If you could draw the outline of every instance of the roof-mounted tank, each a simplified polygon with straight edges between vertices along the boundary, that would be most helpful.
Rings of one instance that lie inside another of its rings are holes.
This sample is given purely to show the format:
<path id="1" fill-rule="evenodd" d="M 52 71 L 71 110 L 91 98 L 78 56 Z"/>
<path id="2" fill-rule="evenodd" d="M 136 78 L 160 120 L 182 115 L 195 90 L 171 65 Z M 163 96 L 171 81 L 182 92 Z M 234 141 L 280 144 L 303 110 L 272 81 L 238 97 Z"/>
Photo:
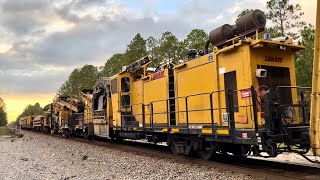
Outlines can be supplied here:
<path id="1" fill-rule="evenodd" d="M 256 9 L 256 10 L 253 11 L 243 16 L 239 17 L 236 21 L 236 25 L 235 34 L 240 35 L 245 35 L 254 31 L 259 30 L 263 30 L 266 24 L 266 18 L 264 14 L 261 10 Z"/>
<path id="2" fill-rule="evenodd" d="M 213 46 L 220 47 L 225 46 L 227 41 L 232 38 L 236 36 L 249 36 L 253 35 L 257 31 L 263 31 L 265 27 L 266 23 L 266 18 L 264 14 L 261 10 L 257 9 L 243 16 L 239 17 L 236 21 L 236 25 L 230 26 L 232 25 L 226 24 L 225 24 L 213 30 L 209 33 L 209 38 L 206 43 L 205 45 L 204 54 L 208 54 L 208 49 L 210 42 Z"/>
<path id="3" fill-rule="evenodd" d="M 209 37 L 210 43 L 214 46 L 216 46 L 224 42 L 225 41 L 234 37 L 233 27 L 232 26 L 228 24 L 225 24 L 213 30 L 209 33 Z"/>

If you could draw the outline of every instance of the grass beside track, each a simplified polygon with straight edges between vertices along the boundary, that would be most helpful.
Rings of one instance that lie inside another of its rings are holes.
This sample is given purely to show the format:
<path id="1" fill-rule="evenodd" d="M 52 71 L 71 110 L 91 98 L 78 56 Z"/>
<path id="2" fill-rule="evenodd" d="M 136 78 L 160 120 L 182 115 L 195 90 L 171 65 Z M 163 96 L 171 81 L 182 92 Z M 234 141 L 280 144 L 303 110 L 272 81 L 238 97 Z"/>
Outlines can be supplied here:
<path id="1" fill-rule="evenodd" d="M 12 136 L 16 134 L 12 131 L 12 130 L 5 126 L 0 126 L 0 136 L 6 135 L 10 136 L 11 135 Z"/>

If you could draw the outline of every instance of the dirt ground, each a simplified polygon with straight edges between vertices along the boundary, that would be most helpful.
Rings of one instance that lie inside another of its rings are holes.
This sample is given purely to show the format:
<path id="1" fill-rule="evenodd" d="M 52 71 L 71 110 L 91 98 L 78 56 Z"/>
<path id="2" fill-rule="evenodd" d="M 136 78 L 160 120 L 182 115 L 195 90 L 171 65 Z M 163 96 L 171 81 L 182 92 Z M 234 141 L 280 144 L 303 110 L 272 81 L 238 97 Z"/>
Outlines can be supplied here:
<path id="1" fill-rule="evenodd" d="M 167 159 L 163 159 L 156 157 L 149 157 L 119 150 L 90 144 L 67 139 L 54 137 L 33 132 L 26 131 L 23 138 L 0 138 L 0 179 L 8 180 L 40 179 L 224 179 L 256 179 L 251 176 L 239 173 L 201 166 L 194 164 L 184 164 Z"/>

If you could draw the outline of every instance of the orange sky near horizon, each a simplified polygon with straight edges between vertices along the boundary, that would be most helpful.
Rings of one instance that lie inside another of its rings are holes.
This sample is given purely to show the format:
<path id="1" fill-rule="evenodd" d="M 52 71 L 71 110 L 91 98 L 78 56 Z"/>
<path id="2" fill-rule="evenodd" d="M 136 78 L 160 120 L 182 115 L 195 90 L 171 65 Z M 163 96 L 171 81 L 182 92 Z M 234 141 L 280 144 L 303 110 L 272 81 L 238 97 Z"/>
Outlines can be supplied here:
<path id="1" fill-rule="evenodd" d="M 30 104 L 33 105 L 38 102 L 41 106 L 42 107 L 52 102 L 55 95 L 55 93 L 20 93 L 18 94 L 7 94 L 1 95 L 1 96 L 6 104 L 6 110 L 8 118 L 8 122 L 10 122 L 15 121 L 17 117 L 21 114 L 26 106 Z"/>

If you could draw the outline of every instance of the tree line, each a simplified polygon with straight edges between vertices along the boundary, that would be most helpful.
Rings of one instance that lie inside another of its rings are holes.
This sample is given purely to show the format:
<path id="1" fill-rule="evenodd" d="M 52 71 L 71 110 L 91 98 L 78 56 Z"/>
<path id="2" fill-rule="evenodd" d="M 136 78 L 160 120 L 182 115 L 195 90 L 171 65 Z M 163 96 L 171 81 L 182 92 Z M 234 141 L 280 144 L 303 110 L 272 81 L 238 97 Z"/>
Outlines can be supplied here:
<path id="1" fill-rule="evenodd" d="M 68 79 L 60 88 L 57 94 L 60 95 L 77 96 L 82 89 L 91 89 L 98 78 L 102 76 L 111 76 L 119 72 L 122 66 L 130 64 L 144 56 L 148 55 L 152 55 L 154 66 L 165 60 L 178 61 L 187 60 L 187 53 L 188 49 L 192 49 L 203 50 L 205 42 L 208 38 L 207 33 L 201 29 L 193 29 L 187 36 L 186 38 L 180 41 L 174 34 L 168 31 L 164 32 L 161 37 L 157 39 L 151 36 L 145 39 L 138 33 L 127 46 L 125 52 L 115 54 L 107 60 L 104 66 L 98 68 L 91 65 L 86 65 L 79 69 L 75 69 L 70 75 Z M 267 19 L 272 22 L 272 26 L 266 28 L 266 32 L 270 33 L 271 37 L 290 36 L 299 39 L 298 44 L 306 47 L 305 49 L 295 55 L 295 60 L 297 80 L 297 85 L 304 86 L 311 86 L 311 82 L 313 58 L 313 47 L 315 27 L 300 20 L 300 18 L 304 13 L 302 12 L 300 4 L 291 4 L 289 0 L 269 0 L 266 4 L 267 11 L 266 14 Z M 240 13 L 238 17 L 242 16 L 253 11 L 253 9 L 246 9 Z"/>
<path id="2" fill-rule="evenodd" d="M 44 115 L 44 111 L 43 109 L 38 102 L 33 105 L 30 104 L 26 106 L 26 107 L 23 111 L 18 117 L 17 119 L 30 115 Z"/>
<path id="3" fill-rule="evenodd" d="M 0 126 L 4 126 L 7 125 L 8 121 L 7 120 L 6 105 L 3 99 L 0 97 Z"/>
<path id="4" fill-rule="evenodd" d="M 153 56 L 153 65 L 156 65 L 165 60 L 169 59 L 173 61 L 184 60 L 187 58 L 187 53 L 188 49 L 193 49 L 202 50 L 204 46 L 205 42 L 208 38 L 208 35 L 203 30 L 199 29 L 193 29 L 184 40 L 180 41 L 174 34 L 168 31 L 163 33 L 160 39 L 157 39 L 151 36 L 146 39 L 143 38 L 140 33 L 136 34 L 135 36 L 128 45 L 124 53 L 119 53 L 115 54 L 108 59 L 103 67 L 95 67 L 92 65 L 86 65 L 79 69 L 77 68 L 73 70 L 66 82 L 62 84 L 62 85 L 58 91 L 58 95 L 69 96 L 76 96 L 83 89 L 92 89 L 95 82 L 99 77 L 106 76 L 111 76 L 119 72 L 123 66 L 130 64 L 143 57 L 149 55 Z"/>
<path id="5" fill-rule="evenodd" d="M 20 118 L 23 117 L 30 115 L 36 116 L 37 115 L 44 115 L 44 108 L 42 108 L 38 102 L 33 105 L 30 105 L 32 104 L 27 105 L 20 115 L 17 117 L 16 121 L 11 122 L 8 126 L 12 127 L 16 127 L 18 125 L 19 121 Z"/>

